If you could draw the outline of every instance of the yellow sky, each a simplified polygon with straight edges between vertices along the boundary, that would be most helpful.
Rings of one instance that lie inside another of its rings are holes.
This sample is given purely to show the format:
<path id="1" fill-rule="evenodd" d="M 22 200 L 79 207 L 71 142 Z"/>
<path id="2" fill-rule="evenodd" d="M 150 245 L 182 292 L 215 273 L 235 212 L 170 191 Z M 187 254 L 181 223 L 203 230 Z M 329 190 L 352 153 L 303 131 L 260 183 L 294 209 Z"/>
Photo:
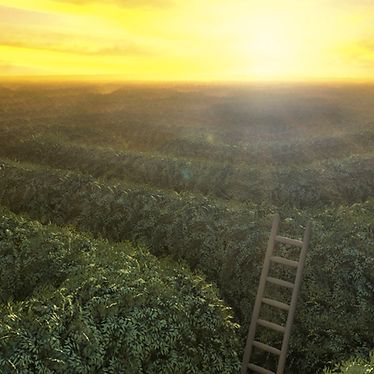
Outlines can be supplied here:
<path id="1" fill-rule="evenodd" d="M 0 76 L 23 76 L 30 75 L 109 76 L 127 80 L 247 81 L 343 80 L 374 80 L 374 0 L 105 0 L 0 0 Z"/>

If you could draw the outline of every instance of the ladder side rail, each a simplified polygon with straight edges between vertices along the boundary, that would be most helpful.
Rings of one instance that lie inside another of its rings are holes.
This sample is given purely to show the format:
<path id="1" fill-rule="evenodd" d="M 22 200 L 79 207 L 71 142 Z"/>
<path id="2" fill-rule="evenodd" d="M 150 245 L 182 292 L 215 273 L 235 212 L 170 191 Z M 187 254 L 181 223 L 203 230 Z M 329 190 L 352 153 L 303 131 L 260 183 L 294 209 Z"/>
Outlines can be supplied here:
<path id="1" fill-rule="evenodd" d="M 311 224 L 312 223 L 308 222 L 304 235 L 303 242 L 303 246 L 301 251 L 299 261 L 299 265 L 296 274 L 295 281 L 295 285 L 292 294 L 289 313 L 288 314 L 285 330 L 282 343 L 281 352 L 278 362 L 277 374 L 283 374 L 284 369 L 286 360 L 289 340 L 296 308 L 297 301 L 302 279 L 304 266 L 306 255 L 308 249 L 310 238 L 311 228 Z"/>
<path id="2" fill-rule="evenodd" d="M 274 249 L 275 243 L 275 238 L 277 234 L 280 220 L 280 216 L 276 214 L 273 220 L 271 232 L 269 239 L 265 256 L 264 264 L 262 270 L 258 289 L 254 307 L 253 309 L 250 326 L 245 349 L 242 363 L 241 374 L 246 374 L 248 370 L 249 361 L 251 356 L 256 329 L 257 322 L 259 315 L 266 284 L 266 279 L 269 272 L 270 264 L 270 259 L 272 255 Z"/>

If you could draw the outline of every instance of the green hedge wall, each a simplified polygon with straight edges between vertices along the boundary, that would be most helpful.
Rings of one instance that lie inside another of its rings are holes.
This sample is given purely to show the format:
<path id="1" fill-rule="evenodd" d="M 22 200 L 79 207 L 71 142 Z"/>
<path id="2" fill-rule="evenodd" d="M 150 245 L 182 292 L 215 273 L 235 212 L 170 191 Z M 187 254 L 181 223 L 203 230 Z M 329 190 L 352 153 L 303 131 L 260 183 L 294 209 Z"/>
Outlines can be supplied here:
<path id="1" fill-rule="evenodd" d="M 152 185 L 156 187 L 178 191 L 189 191 L 226 199 L 235 199 L 241 201 L 262 201 L 299 207 L 363 201 L 369 197 L 374 189 L 374 155 L 370 153 L 357 156 L 312 163 L 301 166 L 283 166 L 275 168 L 271 163 L 265 167 L 239 167 L 232 164 L 180 159 L 162 156 L 130 152 L 117 152 L 113 150 L 93 148 L 35 138 L 27 141 L 10 140 L 0 147 L 0 155 L 30 162 L 35 162 L 59 168 L 78 171 L 98 177 L 108 178 Z"/>
<path id="2" fill-rule="evenodd" d="M 200 277 L 194 276 L 185 268 L 167 260 L 158 260 L 143 249 L 124 244 L 113 245 L 68 231 L 25 220 L 0 208 L 0 373 L 7 373 L 235 373 L 239 370 L 237 327 L 231 320 L 230 311 L 216 295 L 216 290 Z"/>

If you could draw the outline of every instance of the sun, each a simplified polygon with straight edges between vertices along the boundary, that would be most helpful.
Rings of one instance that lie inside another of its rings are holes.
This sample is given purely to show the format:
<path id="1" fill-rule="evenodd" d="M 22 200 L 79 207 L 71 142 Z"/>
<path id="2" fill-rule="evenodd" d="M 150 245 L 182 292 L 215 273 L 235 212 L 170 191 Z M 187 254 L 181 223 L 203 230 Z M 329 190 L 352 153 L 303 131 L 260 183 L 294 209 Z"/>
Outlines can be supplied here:
<path id="1" fill-rule="evenodd" d="M 285 40 L 282 40 L 277 34 L 272 31 L 266 30 L 261 30 L 260 32 L 256 33 L 250 40 L 249 48 L 251 56 L 259 60 L 279 60 L 284 58 L 287 54 L 287 48 L 288 46 Z"/>
<path id="2" fill-rule="evenodd" d="M 259 78 L 275 78 L 293 70 L 298 57 L 300 54 L 300 50 L 297 36 L 292 28 L 292 24 L 282 17 L 274 17 L 268 15 L 264 16 L 259 16 L 254 19 L 247 29 L 244 37 L 241 31 L 242 39 L 242 53 L 248 62 L 251 76 Z"/>

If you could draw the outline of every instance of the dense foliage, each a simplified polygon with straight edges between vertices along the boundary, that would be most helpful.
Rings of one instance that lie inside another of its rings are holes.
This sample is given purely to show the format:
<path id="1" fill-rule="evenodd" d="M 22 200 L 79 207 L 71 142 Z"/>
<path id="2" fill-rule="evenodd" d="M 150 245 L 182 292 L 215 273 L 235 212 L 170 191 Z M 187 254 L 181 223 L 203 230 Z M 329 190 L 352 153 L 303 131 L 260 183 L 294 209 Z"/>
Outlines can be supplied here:
<path id="1" fill-rule="evenodd" d="M 366 200 L 374 189 L 374 157 L 373 153 L 343 159 L 324 161 L 311 164 L 264 168 L 258 165 L 251 168 L 228 163 L 224 164 L 205 160 L 196 161 L 132 152 L 121 152 L 105 149 L 92 148 L 35 138 L 30 140 L 9 142 L 9 138 L 4 137 L 4 143 L 0 149 L 0 153 L 17 159 L 44 164 L 54 167 L 71 170 L 75 170 L 98 177 L 112 178 L 144 184 L 148 183 L 160 188 L 172 189 L 176 191 L 191 191 L 203 194 L 207 194 L 226 199 L 234 199 L 242 201 L 264 201 L 276 204 L 286 204 L 299 207 L 329 204 L 340 202 L 357 202 Z"/>
<path id="2" fill-rule="evenodd" d="M 215 290 L 200 277 L 192 275 L 187 269 L 165 260 L 159 261 L 142 248 L 135 248 L 127 244 L 113 245 L 68 231 L 25 220 L 0 209 L 0 277 L 0 372 L 5 373 L 176 373 L 235 373 L 238 369 L 236 326 L 231 322 L 230 311 L 217 297 Z"/>
<path id="3" fill-rule="evenodd" d="M 374 373 L 374 351 L 372 351 L 368 359 L 360 357 L 358 358 L 353 358 L 337 365 L 332 369 L 325 369 L 324 373 L 327 374 L 370 374 Z"/>
<path id="4" fill-rule="evenodd" d="M 59 224 L 73 224 L 80 228 L 116 241 L 128 239 L 148 245 L 155 255 L 169 254 L 175 258 L 185 259 L 192 268 L 198 268 L 217 283 L 225 300 L 233 307 L 242 326 L 242 337 L 246 334 L 256 291 L 273 208 L 249 203 L 246 209 L 230 208 L 206 198 L 130 188 L 98 182 L 88 176 L 43 169 L 31 169 L 7 163 L 1 172 L 0 187 L 0 201 L 17 212 L 25 212 L 45 222 L 52 221 Z M 374 312 L 374 259 L 371 253 L 374 243 L 374 201 L 370 200 L 365 203 L 326 209 L 311 209 L 302 213 L 295 209 L 284 208 L 280 209 L 282 215 L 289 218 L 284 229 L 293 238 L 300 234 L 298 227 L 303 225 L 308 218 L 313 221 L 313 241 L 308 259 L 302 293 L 290 347 L 289 367 L 307 372 L 319 369 L 327 362 L 342 358 L 351 353 L 351 347 L 360 347 L 358 353 L 370 350 L 374 344 L 371 316 Z M 279 344 L 280 335 L 267 336 L 275 345 Z M 269 310 L 271 320 L 282 318 Z"/>
<path id="5" fill-rule="evenodd" d="M 301 85 L 220 86 L 174 85 L 170 86 L 66 85 L 61 84 L 0 86 L 0 158 L 0 202 L 16 212 L 24 212 L 44 223 L 68 224 L 115 242 L 126 240 L 148 246 L 152 253 L 160 257 L 167 255 L 205 273 L 206 277 L 217 284 L 221 295 L 234 310 L 242 340 L 238 355 L 242 355 L 273 212 L 279 212 L 282 217 L 282 233 L 291 237 L 301 237 L 306 220 L 313 220 L 313 235 L 287 361 L 287 372 L 292 373 L 317 373 L 340 362 L 335 371 L 362 373 L 363 361 L 344 361 L 353 356 L 365 357 L 374 346 L 374 332 L 370 318 L 374 311 L 373 271 L 374 167 L 373 162 L 374 122 L 374 85 L 305 86 Z M 24 246 L 25 259 L 12 263 L 11 248 L 19 248 L 8 241 L 7 256 L 3 257 L 1 298 L 12 300 L 13 315 L 28 321 L 26 305 L 34 302 L 57 307 L 56 315 L 65 322 L 66 299 L 75 300 L 73 295 L 81 294 L 80 283 L 88 284 L 89 292 L 107 284 L 94 276 L 91 283 L 82 275 L 70 271 L 87 267 L 84 262 L 94 248 L 83 244 L 81 250 L 77 235 L 72 243 L 75 252 L 49 251 L 50 242 L 34 240 L 39 249 L 30 258 L 28 246 Z M 167 299 L 182 295 L 171 291 L 176 283 L 168 278 L 172 267 L 158 262 L 149 287 L 160 279 L 168 279 L 162 310 L 172 310 Z M 280 336 L 259 329 L 260 339 L 275 346 L 280 343 Z M 142 251 L 120 246 L 118 250 L 130 251 L 131 258 L 146 258 L 145 263 L 156 261 Z M 266 318 L 282 324 L 286 315 L 263 308 Z M 287 300 L 290 295 L 275 287 L 269 290 L 276 299 Z M 255 357 L 260 364 L 273 369 L 270 355 L 260 355 Z M 293 274 L 275 267 L 271 270 L 284 279 L 292 279 Z M 112 269 L 101 264 L 99 273 L 113 279 Z M 222 352 L 226 337 L 217 336 L 217 355 Z M 91 263 L 102 264 L 106 255 L 90 257 Z M 33 315 L 32 325 L 37 335 L 39 315 Z M 50 324 L 58 336 L 56 319 L 51 317 Z M 86 301 L 81 310 L 92 310 L 92 304 Z M 155 360 L 158 373 L 165 368 Z M 101 333 L 95 337 L 105 340 L 108 335 Z M 136 273 L 130 260 L 131 275 Z M 156 335 L 168 342 L 168 336 Z M 25 266 L 21 272 L 11 270 Z M 186 333 L 181 326 L 177 334 Z M 279 247 L 281 253 L 290 249 Z M 175 322 L 182 324 L 184 317 Z M 29 338 L 27 346 L 34 344 Z"/>

